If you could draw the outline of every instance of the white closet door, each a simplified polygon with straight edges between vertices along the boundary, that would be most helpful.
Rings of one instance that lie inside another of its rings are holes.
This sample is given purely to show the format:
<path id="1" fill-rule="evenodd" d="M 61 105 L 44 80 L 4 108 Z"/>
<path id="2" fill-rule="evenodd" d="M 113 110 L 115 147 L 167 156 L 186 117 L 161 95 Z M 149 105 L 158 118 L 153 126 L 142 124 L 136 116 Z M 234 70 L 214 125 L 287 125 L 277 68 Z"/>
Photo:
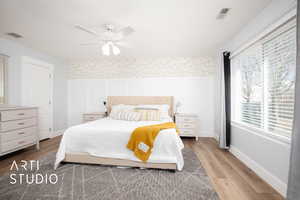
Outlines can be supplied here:
<path id="1" fill-rule="evenodd" d="M 38 120 L 39 134 L 40 140 L 50 137 L 53 129 L 52 124 L 53 123 L 52 116 L 52 69 L 50 65 L 45 63 L 38 62 L 32 61 L 24 61 L 22 68 L 22 106 L 34 106 L 38 107 Z"/>

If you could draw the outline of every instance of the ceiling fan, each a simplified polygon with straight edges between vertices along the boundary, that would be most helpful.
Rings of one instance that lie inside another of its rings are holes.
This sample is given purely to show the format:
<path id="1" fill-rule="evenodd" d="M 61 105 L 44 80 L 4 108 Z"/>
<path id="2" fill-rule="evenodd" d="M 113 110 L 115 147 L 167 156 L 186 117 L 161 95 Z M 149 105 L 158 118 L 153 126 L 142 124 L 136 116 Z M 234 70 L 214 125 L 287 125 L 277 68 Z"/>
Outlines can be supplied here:
<path id="1" fill-rule="evenodd" d="M 134 32 L 133 28 L 129 26 L 119 29 L 117 29 L 114 25 L 110 24 L 105 24 L 100 28 L 104 28 L 104 31 L 100 33 L 94 30 L 81 25 L 75 25 L 75 28 L 90 34 L 96 37 L 96 41 L 94 42 L 84 43 L 80 45 L 102 45 L 102 51 L 103 55 L 108 56 L 112 53 L 111 52 L 115 55 L 119 55 L 120 54 L 120 50 L 118 46 L 128 46 L 123 41 L 125 37 L 126 37 Z"/>

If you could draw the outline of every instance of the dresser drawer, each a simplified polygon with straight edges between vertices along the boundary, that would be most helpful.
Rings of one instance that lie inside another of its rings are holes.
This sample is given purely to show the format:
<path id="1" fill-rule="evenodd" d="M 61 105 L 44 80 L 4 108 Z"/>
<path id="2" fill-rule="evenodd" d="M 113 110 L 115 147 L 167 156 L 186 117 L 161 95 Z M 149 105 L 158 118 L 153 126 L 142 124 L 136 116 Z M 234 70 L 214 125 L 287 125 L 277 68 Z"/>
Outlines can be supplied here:
<path id="1" fill-rule="evenodd" d="M 1 122 L 0 123 L 0 130 L 1 132 L 5 132 L 7 131 L 21 129 L 26 127 L 35 126 L 36 124 L 36 118 L 32 118 L 28 119 L 25 119 L 13 121 Z"/>
<path id="2" fill-rule="evenodd" d="M 14 140 L 4 143 L 1 142 L 1 150 L 2 154 L 4 152 L 13 150 L 19 147 L 35 143 L 37 142 L 36 136 L 32 135 L 30 136 L 24 137 Z"/>
<path id="3" fill-rule="evenodd" d="M 22 119 L 31 118 L 37 116 L 37 110 L 35 109 L 25 109 L 23 110 L 15 110 L 5 111 L 1 111 L 1 121 L 6 121 Z"/>
<path id="4" fill-rule="evenodd" d="M 187 122 L 179 123 L 181 122 L 176 122 L 176 126 L 179 128 L 187 128 L 192 129 L 196 127 L 195 123 L 193 122 Z"/>
<path id="5" fill-rule="evenodd" d="M 14 140 L 19 139 L 24 137 L 33 136 L 37 134 L 37 127 L 28 127 L 30 128 L 26 128 L 12 131 L 6 132 L 4 132 L 0 133 L 1 140 L 0 140 L 3 144 L 4 143 Z"/>
<path id="6" fill-rule="evenodd" d="M 195 136 L 195 131 L 196 130 L 192 129 L 179 128 L 179 135 L 182 136 Z"/>
<path id="7" fill-rule="evenodd" d="M 176 117 L 176 122 L 181 123 L 196 123 L 196 118 L 194 117 Z"/>

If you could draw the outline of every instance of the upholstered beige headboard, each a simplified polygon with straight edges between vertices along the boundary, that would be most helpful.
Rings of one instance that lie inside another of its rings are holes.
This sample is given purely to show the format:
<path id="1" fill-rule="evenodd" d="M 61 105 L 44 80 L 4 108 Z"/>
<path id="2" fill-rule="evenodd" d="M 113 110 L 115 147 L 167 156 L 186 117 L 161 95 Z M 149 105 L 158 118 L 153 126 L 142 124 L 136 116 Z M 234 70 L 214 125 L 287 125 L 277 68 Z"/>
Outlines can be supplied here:
<path id="1" fill-rule="evenodd" d="M 107 101 L 107 105 L 108 113 L 110 113 L 112 104 L 113 105 L 123 104 L 130 105 L 149 104 L 154 104 L 158 105 L 163 104 L 168 104 L 170 107 L 169 111 L 169 115 L 172 116 L 173 114 L 173 96 L 108 96 Z"/>

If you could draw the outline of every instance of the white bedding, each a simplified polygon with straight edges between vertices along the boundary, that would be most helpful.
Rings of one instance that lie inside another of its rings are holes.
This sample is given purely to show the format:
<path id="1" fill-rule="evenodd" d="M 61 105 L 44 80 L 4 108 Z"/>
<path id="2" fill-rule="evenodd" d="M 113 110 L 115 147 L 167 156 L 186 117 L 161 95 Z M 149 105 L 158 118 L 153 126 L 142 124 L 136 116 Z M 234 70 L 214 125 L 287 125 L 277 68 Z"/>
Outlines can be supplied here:
<path id="1" fill-rule="evenodd" d="M 60 162 L 64 160 L 66 153 L 88 153 L 93 156 L 126 159 L 136 161 L 140 161 L 134 156 L 133 152 L 127 149 L 126 146 L 133 130 L 138 127 L 142 126 L 162 123 L 168 121 L 130 121 L 116 120 L 109 118 L 106 118 L 71 127 L 66 130 L 62 138 L 57 154 L 56 153 L 55 169 L 57 168 Z M 184 163 L 181 151 L 184 146 L 175 129 L 167 129 L 161 131 L 156 138 L 151 156 L 148 160 L 148 162 L 157 163 L 177 163 L 177 170 L 182 170 Z"/>

